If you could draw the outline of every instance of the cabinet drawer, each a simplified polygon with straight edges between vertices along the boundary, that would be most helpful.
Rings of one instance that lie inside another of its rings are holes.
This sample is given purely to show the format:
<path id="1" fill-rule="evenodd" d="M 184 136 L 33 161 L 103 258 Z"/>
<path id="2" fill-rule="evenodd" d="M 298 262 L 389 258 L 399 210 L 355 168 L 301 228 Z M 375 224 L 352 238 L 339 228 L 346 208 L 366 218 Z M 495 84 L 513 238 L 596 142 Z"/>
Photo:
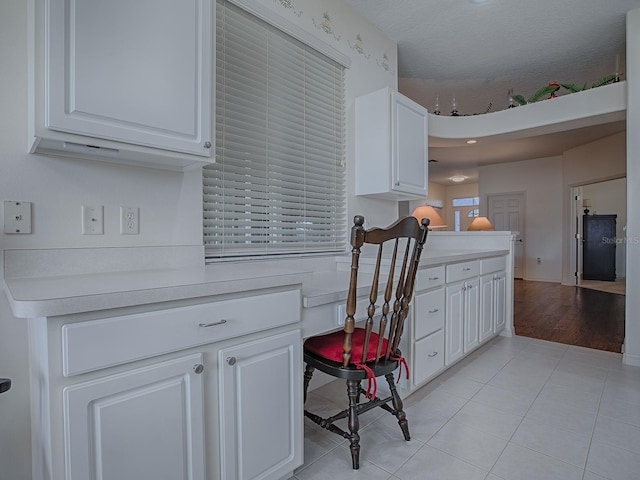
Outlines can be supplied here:
<path id="1" fill-rule="evenodd" d="M 418 270 L 416 277 L 415 291 L 425 290 L 442 285 L 444 284 L 445 278 L 445 265 L 434 267 Z"/>
<path id="2" fill-rule="evenodd" d="M 433 376 L 444 368 L 444 332 L 441 330 L 421 340 L 415 342 L 414 357 L 413 381 L 415 385 L 419 385 Z"/>
<path id="3" fill-rule="evenodd" d="M 444 327 L 445 311 L 445 290 L 442 288 L 426 293 L 417 295 L 415 299 L 414 310 L 414 331 L 415 339 L 419 339 Z"/>
<path id="4" fill-rule="evenodd" d="M 170 309 L 121 316 L 63 325 L 62 334 L 63 375 L 70 376 L 190 347 L 214 342 L 300 321 L 301 317 L 301 296 L 299 290 L 290 290 Z"/>
<path id="5" fill-rule="evenodd" d="M 484 259 L 480 261 L 480 274 L 484 274 L 491 273 L 506 269 L 506 257 L 502 256 L 503 257 L 496 257 L 492 258 Z"/>
<path id="6" fill-rule="evenodd" d="M 446 282 L 450 283 L 469 278 L 479 275 L 479 260 L 474 260 L 472 261 L 464 262 L 446 265 Z"/>

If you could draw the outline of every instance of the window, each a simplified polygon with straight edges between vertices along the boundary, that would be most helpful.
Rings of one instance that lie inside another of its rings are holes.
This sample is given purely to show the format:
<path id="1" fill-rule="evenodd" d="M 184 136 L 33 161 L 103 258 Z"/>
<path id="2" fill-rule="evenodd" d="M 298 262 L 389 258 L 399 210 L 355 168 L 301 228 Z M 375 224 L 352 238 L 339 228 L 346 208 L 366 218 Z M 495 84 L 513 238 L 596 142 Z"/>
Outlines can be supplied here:
<path id="1" fill-rule="evenodd" d="M 225 0 L 218 0 L 216 18 L 216 163 L 204 168 L 203 183 L 204 241 L 208 257 L 343 251 L 346 244 L 344 67 L 308 46 Z"/>
<path id="2" fill-rule="evenodd" d="M 458 207 L 475 206 L 479 205 L 479 197 L 467 197 L 465 198 L 457 198 L 452 200 L 452 206 L 454 207 Z"/>
<path id="3" fill-rule="evenodd" d="M 465 231 L 472 218 L 479 216 L 479 208 L 475 208 L 479 205 L 479 197 L 467 197 L 463 198 L 457 198 L 452 200 L 452 206 L 456 208 L 454 211 L 454 231 Z M 466 215 L 466 221 L 461 217 Z"/>

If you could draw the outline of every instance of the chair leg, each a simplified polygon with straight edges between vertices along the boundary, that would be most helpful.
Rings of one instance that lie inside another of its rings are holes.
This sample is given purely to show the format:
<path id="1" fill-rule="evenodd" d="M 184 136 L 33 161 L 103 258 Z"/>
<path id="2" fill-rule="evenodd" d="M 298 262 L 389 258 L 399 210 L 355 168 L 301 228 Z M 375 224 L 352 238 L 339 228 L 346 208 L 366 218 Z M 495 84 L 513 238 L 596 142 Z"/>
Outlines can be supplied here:
<path id="1" fill-rule="evenodd" d="M 313 375 L 313 373 L 315 369 L 307 363 L 305 370 L 304 377 L 304 382 L 303 387 L 304 385 L 303 396 L 303 404 L 306 404 L 307 396 L 307 392 L 310 381 Z"/>
<path id="2" fill-rule="evenodd" d="M 355 470 L 359 469 L 360 437 L 358 433 L 359 427 L 359 422 L 357 408 L 360 386 L 360 381 L 356 380 L 347 380 L 347 392 L 349 399 L 349 410 L 348 425 L 350 432 L 349 441 L 350 439 L 350 448 L 352 459 L 352 468 Z"/>
<path id="3" fill-rule="evenodd" d="M 403 433 L 405 440 L 408 441 L 410 440 L 410 435 L 407 421 L 405 412 L 403 410 L 403 404 L 402 400 L 399 395 L 396 388 L 393 373 L 385 374 L 385 377 L 390 388 L 391 393 L 392 397 L 392 404 L 395 411 L 395 415 L 398 420 L 398 423 Z"/>

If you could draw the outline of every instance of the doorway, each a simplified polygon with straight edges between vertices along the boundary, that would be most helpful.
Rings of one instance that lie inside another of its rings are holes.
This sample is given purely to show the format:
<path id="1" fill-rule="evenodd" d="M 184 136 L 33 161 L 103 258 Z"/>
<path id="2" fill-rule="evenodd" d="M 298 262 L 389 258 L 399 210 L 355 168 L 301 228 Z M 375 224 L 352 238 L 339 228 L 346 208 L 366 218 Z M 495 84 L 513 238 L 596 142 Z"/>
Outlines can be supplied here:
<path id="1" fill-rule="evenodd" d="M 571 242 L 570 268 L 568 272 L 573 272 L 576 285 L 582 285 L 584 281 L 583 274 L 584 238 L 583 233 L 585 216 L 602 215 L 616 215 L 615 230 L 615 281 L 624 282 L 626 277 L 626 230 L 627 216 L 626 193 L 627 189 L 625 176 L 617 179 L 606 180 L 573 187 L 571 189 L 571 216 L 576 220 L 572 222 L 571 238 L 576 239 Z"/>
<path id="2" fill-rule="evenodd" d="M 488 217 L 493 224 L 496 230 L 518 232 L 514 245 L 514 278 L 519 279 L 523 279 L 525 274 L 524 270 L 525 230 L 525 193 L 511 193 L 509 194 L 502 194 L 488 195 L 487 199 L 488 209 Z"/>

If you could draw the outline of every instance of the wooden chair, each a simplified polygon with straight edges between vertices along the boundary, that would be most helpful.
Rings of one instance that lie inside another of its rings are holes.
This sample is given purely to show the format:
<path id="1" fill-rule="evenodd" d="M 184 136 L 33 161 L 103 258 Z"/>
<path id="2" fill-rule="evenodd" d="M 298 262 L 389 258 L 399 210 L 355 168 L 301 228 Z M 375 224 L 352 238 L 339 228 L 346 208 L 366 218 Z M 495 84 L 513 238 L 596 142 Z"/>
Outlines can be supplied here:
<path id="1" fill-rule="evenodd" d="M 413 294 L 415 278 L 422 250 L 427 237 L 429 219 L 423 219 L 420 225 L 414 217 L 406 217 L 385 228 L 363 229 L 364 218 L 356 215 L 351 233 L 352 258 L 344 328 L 340 331 L 307 339 L 304 344 L 304 360 L 306 364 L 304 379 L 304 400 L 306 404 L 308 386 L 315 368 L 334 377 L 346 379 L 348 402 L 348 407 L 334 416 L 323 418 L 306 410 L 304 415 L 320 426 L 349 440 L 354 470 L 359 468 L 360 437 L 358 416 L 376 407 L 380 407 L 396 416 L 405 439 L 410 440 L 408 424 L 401 399 L 396 390 L 393 373 L 397 368 L 408 367 L 398 347 Z M 364 318 L 364 326 L 356 327 L 356 303 L 359 284 L 358 272 L 361 249 L 365 244 L 378 245 L 373 274 L 365 280 L 371 284 L 366 312 L 360 318 Z M 376 377 L 384 376 L 389 386 L 390 395 L 384 398 L 377 397 Z M 348 417 L 348 432 L 338 427 L 334 422 Z M 383 297 L 378 305 L 378 290 L 384 285 Z M 362 380 L 369 380 L 367 391 L 361 387 Z"/>

